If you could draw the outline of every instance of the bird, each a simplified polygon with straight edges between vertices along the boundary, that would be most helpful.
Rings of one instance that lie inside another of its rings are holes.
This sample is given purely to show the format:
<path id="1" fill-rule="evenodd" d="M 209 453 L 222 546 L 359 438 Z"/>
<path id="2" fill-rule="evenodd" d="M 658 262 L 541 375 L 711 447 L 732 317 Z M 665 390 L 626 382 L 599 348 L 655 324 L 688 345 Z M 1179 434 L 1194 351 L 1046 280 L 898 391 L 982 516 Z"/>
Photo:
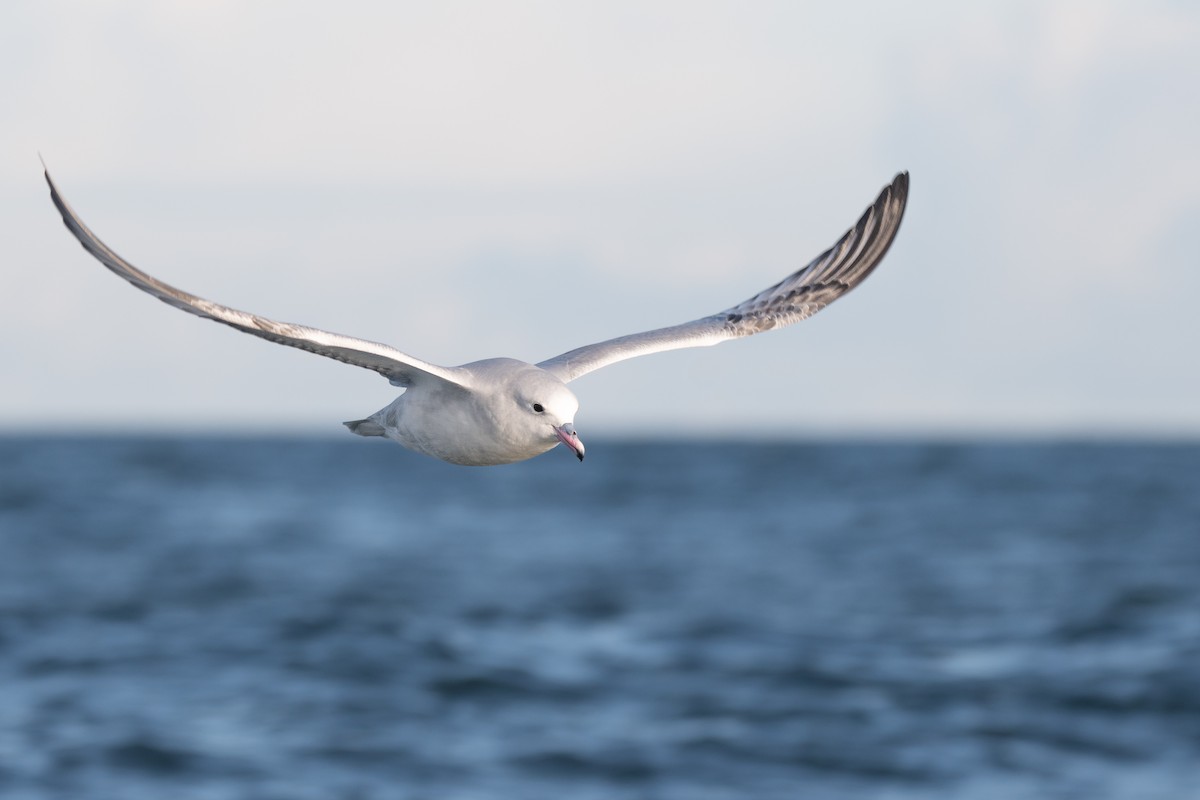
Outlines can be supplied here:
<path id="1" fill-rule="evenodd" d="M 623 360 L 675 349 L 708 346 L 780 328 L 805 320 L 859 285 L 878 265 L 896 237 L 907 203 L 910 179 L 906 170 L 897 174 L 849 230 L 836 243 L 800 269 L 748 299 L 719 312 L 676 325 L 623 336 L 579 347 L 534 364 L 511 358 L 490 358 L 452 367 L 435 365 L 383 344 L 292 323 L 280 322 L 213 302 L 174 287 L 133 266 L 95 236 L 63 198 L 43 160 L 43 171 L 52 199 L 67 228 L 86 251 L 119 277 L 171 306 L 258 337 L 374 371 L 404 390 L 393 402 L 368 417 L 343 423 L 351 432 L 364 437 L 385 437 L 415 451 L 454 464 L 473 466 L 499 465 L 527 460 L 564 444 L 582 463 L 586 450 L 574 425 L 579 402 L 567 384 L 581 376 Z"/>

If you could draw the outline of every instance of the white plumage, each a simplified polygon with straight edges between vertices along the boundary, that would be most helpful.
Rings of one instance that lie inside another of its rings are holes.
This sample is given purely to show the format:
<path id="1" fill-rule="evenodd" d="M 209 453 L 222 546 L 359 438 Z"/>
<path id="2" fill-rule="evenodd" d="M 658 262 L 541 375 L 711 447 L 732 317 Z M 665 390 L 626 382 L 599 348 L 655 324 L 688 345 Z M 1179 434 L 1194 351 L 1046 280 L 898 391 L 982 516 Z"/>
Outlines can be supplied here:
<path id="1" fill-rule="evenodd" d="M 355 434 L 388 437 L 413 450 L 461 465 L 493 465 L 529 459 L 563 442 L 582 460 L 585 449 L 573 426 L 579 403 L 566 384 L 582 375 L 618 361 L 667 350 L 705 346 L 785 326 L 807 318 L 861 283 L 880 262 L 894 239 L 905 210 L 909 184 L 908 173 L 899 173 L 849 231 L 833 246 L 804 267 L 755 296 L 724 311 L 675 326 L 633 334 L 578 348 L 533 365 L 508 358 L 487 359 L 452 368 L 431 364 L 389 346 L 300 325 L 279 322 L 211 302 L 168 285 L 128 263 L 95 236 L 65 202 L 48 172 L 44 173 L 53 199 L 67 227 L 84 248 L 105 266 L 140 289 L 181 310 L 222 323 L 252 335 L 376 371 L 405 390 L 395 401 L 366 419 L 345 423 Z"/>

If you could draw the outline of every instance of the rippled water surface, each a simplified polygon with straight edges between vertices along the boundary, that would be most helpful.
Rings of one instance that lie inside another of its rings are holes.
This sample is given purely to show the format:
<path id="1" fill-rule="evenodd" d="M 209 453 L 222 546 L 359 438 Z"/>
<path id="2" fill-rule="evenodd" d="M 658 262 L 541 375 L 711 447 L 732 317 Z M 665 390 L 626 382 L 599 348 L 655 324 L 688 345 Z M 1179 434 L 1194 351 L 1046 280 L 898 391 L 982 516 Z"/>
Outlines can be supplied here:
<path id="1" fill-rule="evenodd" d="M 0 438 L 0 797 L 16 800 L 196 799 L 685 800 L 1120 798 L 1200 799 L 1200 446 L 1069 444 L 849 444 L 790 445 L 591 443 L 584 465 L 557 451 L 520 466 L 480 469 L 449 467 L 380 442 L 234 439 Z"/>

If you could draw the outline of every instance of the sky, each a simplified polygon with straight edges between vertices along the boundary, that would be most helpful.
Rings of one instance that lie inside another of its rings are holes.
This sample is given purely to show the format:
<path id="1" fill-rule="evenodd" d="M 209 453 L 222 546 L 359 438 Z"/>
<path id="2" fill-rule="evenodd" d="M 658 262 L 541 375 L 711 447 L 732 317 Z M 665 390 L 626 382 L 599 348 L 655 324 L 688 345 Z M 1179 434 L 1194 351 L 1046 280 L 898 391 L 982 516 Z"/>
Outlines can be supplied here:
<path id="1" fill-rule="evenodd" d="M 308 2 L 8 0 L 0 11 L 0 226 L 7 251 L 0 290 L 0 431 L 151 430 L 331 433 L 389 403 L 396 392 L 374 373 L 267 343 L 168 308 L 109 274 L 68 236 L 48 199 L 38 153 L 85 222 L 124 258 L 176 286 L 231 306 L 386 343 L 440 365 L 505 355 L 535 362 L 589 342 L 693 319 L 729 307 L 797 269 L 835 241 L 900 169 L 912 173 L 909 209 L 892 251 L 866 283 L 813 318 L 784 330 L 708 348 L 659 354 L 611 366 L 573 382 L 584 439 L 607 435 L 740 435 L 773 438 L 831 435 L 1200 436 L 1200 271 L 1195 244 L 1200 202 L 1200 4 L 1181 2 L 716 2 Z"/>

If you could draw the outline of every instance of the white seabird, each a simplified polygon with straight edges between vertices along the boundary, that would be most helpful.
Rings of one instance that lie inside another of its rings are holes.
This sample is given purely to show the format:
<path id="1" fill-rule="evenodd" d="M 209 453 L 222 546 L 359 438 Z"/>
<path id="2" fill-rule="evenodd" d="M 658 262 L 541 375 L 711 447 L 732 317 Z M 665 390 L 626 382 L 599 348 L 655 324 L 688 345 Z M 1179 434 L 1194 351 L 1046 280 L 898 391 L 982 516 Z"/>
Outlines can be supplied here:
<path id="1" fill-rule="evenodd" d="M 837 243 L 801 269 L 745 301 L 720 312 L 685 323 L 590 344 L 534 364 L 508 358 L 493 358 L 449 368 L 429 363 L 382 344 L 299 325 L 279 322 L 212 302 L 173 287 L 132 266 L 96 237 L 70 208 L 46 170 L 52 199 L 72 235 L 103 265 L 138 288 L 175 307 L 253 335 L 375 371 L 406 391 L 390 404 L 367 418 L 343 423 L 358 436 L 384 436 L 418 452 L 461 465 L 496 465 L 529 459 L 563 443 L 583 461 L 585 449 L 575 430 L 574 419 L 579 403 L 566 384 L 587 373 L 625 359 L 674 349 L 706 346 L 790 325 L 816 313 L 863 281 L 881 261 L 897 233 L 905 209 L 909 185 L 908 172 L 900 172 Z"/>

